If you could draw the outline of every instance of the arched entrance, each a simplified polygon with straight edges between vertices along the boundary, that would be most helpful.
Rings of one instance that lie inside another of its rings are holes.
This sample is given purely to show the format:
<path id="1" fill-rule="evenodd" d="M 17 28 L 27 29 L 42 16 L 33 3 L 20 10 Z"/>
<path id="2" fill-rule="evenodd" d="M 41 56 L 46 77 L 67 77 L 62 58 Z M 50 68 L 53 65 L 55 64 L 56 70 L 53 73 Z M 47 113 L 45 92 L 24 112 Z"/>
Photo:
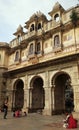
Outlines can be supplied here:
<path id="1" fill-rule="evenodd" d="M 44 109 L 45 102 L 45 98 L 44 95 L 45 97 L 43 85 L 43 81 L 41 77 L 36 77 L 34 78 L 33 78 L 31 82 L 30 95 L 30 102 L 31 106 L 30 109 L 31 112 L 36 112 L 39 111 L 37 110 L 42 111 L 42 109 Z"/>
<path id="2" fill-rule="evenodd" d="M 73 90 L 71 84 L 71 79 L 69 75 L 67 73 L 61 72 L 62 73 L 57 73 L 54 77 L 52 82 L 55 87 L 54 88 L 54 110 L 52 110 L 56 113 L 54 114 L 58 114 L 61 113 L 65 111 L 69 112 L 73 111 L 74 107 L 74 96 L 73 98 L 74 94 L 73 96 Z"/>
<path id="3" fill-rule="evenodd" d="M 13 99 L 12 104 L 12 108 L 15 109 L 22 109 L 24 104 L 24 92 L 23 87 L 24 89 L 24 84 L 22 80 L 21 81 L 20 79 L 16 81 L 14 85 L 13 96 L 13 97 L 12 101 Z"/>

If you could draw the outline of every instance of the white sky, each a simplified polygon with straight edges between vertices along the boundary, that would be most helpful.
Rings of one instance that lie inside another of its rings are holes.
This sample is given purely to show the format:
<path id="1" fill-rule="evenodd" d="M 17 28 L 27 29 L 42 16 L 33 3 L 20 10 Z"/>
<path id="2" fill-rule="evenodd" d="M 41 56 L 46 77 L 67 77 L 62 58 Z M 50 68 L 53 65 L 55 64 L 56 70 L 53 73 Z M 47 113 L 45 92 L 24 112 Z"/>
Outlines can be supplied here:
<path id="1" fill-rule="evenodd" d="M 31 16 L 38 11 L 40 11 L 46 15 L 48 19 L 49 17 L 48 12 L 50 12 L 57 1 L 62 5 L 64 9 L 67 9 L 73 7 L 71 6 L 76 6 L 79 2 L 78 0 L 0 0 L 0 42 L 8 42 L 8 43 L 13 39 L 16 37 L 12 34 L 17 31 L 17 29 L 20 24 L 21 24 L 23 28 L 24 26 L 26 21 L 28 21 L 30 17 Z"/>

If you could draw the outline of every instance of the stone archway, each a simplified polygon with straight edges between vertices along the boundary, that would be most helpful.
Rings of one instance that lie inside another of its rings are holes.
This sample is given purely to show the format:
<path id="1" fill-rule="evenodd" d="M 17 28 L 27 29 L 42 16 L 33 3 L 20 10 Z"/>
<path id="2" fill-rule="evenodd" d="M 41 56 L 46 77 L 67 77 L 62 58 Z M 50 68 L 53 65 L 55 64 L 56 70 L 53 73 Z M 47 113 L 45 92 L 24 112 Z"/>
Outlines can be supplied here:
<path id="1" fill-rule="evenodd" d="M 13 94 L 12 105 L 12 109 L 22 109 L 24 104 L 24 91 L 23 87 L 24 89 L 24 84 L 22 80 L 20 79 L 19 79 L 15 82 L 14 87 Z"/>
<path id="2" fill-rule="evenodd" d="M 59 114 L 64 112 L 65 111 L 69 112 L 73 111 L 74 107 L 74 96 L 73 98 L 74 94 L 73 96 L 73 90 L 71 84 L 71 80 L 70 76 L 66 73 L 64 72 L 60 72 L 62 73 L 57 73 L 53 78 L 52 82 L 54 86 L 54 110 L 53 110 L 55 114 Z"/>
<path id="3" fill-rule="evenodd" d="M 45 102 L 45 98 L 44 95 L 45 97 L 43 85 L 43 81 L 41 77 L 37 76 L 38 77 L 34 77 L 31 82 L 30 93 L 30 100 L 31 98 L 30 102 L 31 106 L 30 108 L 30 112 L 33 112 L 42 111 L 42 109 L 44 109 Z"/>

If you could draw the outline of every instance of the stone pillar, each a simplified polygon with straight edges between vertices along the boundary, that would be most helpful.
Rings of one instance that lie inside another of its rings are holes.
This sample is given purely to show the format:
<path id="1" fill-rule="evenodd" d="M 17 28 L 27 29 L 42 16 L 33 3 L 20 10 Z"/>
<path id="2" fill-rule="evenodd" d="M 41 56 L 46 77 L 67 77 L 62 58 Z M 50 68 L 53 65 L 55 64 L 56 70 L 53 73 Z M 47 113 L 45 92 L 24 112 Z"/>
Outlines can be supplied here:
<path id="1" fill-rule="evenodd" d="M 31 110 L 32 106 L 32 88 L 30 88 L 29 91 L 29 107 Z"/>
<path id="2" fill-rule="evenodd" d="M 27 91 L 27 110 L 29 107 L 29 89 L 25 90 Z"/>
<path id="3" fill-rule="evenodd" d="M 2 106 L 4 101 L 5 91 L 3 88 L 4 88 L 4 87 L 3 83 L 2 78 L 0 73 L 0 106 Z"/>
<path id="4" fill-rule="evenodd" d="M 28 114 L 28 110 L 32 108 L 32 88 L 28 89 L 24 88 L 24 103 L 23 110 L 22 111 L 26 110 Z"/>
<path id="5" fill-rule="evenodd" d="M 14 90 L 12 88 L 12 80 L 10 79 L 8 79 L 6 83 L 6 95 L 5 96 L 8 100 L 8 110 L 11 111 L 13 106 L 13 94 Z"/>
<path id="6" fill-rule="evenodd" d="M 49 115 L 48 112 L 49 107 L 48 109 L 49 106 L 48 95 L 48 88 L 44 88 L 45 94 L 45 106 L 43 111 L 43 115 Z"/>
<path id="7" fill-rule="evenodd" d="M 27 94 L 28 92 L 26 88 L 24 88 L 24 105 L 22 111 L 28 113 L 27 102 Z"/>
<path id="8" fill-rule="evenodd" d="M 23 108 L 26 108 L 27 106 L 27 91 L 28 90 L 24 89 L 24 104 Z"/>
<path id="9" fill-rule="evenodd" d="M 75 88 L 74 86 L 74 109 L 73 116 L 74 114 L 75 118 L 79 118 L 79 83 L 78 86 L 77 84 Z"/>
<path id="10" fill-rule="evenodd" d="M 11 112 L 12 110 L 12 89 L 10 92 L 9 101 L 11 102 L 10 107 Z"/>
<path id="11" fill-rule="evenodd" d="M 52 106 L 51 109 L 52 107 L 52 114 L 54 114 L 55 110 L 55 102 L 54 91 L 55 85 L 53 85 L 51 91 L 52 95 L 51 93 Z"/>
<path id="12" fill-rule="evenodd" d="M 52 115 L 52 88 L 51 85 L 48 89 L 49 95 L 48 99 L 49 97 L 49 115 Z"/>
<path id="13" fill-rule="evenodd" d="M 26 74 L 24 81 L 25 81 L 24 84 L 24 103 L 22 111 L 29 113 L 28 112 L 28 88 L 27 90 L 28 86 L 27 87 L 28 80 L 26 79 L 28 79 Z"/>
<path id="14" fill-rule="evenodd" d="M 13 89 L 12 92 L 12 109 L 16 108 L 15 107 L 15 93 L 16 89 Z"/>
<path id="15" fill-rule="evenodd" d="M 45 106 L 43 112 L 44 115 L 52 115 L 52 88 L 50 87 L 46 88 L 45 89 Z"/>
<path id="16" fill-rule="evenodd" d="M 44 115 L 51 115 L 51 109 L 52 111 L 51 106 L 52 102 L 51 101 L 51 89 L 49 81 L 49 72 L 47 70 L 45 73 L 45 79 L 43 89 L 44 87 L 45 95 L 45 106 L 43 112 Z"/>
<path id="17" fill-rule="evenodd" d="M 7 89 L 6 92 L 5 100 L 8 101 L 8 110 L 11 111 L 12 109 L 12 102 L 13 98 L 12 95 L 13 97 L 12 92 L 14 92 L 10 89 Z"/>
<path id="18" fill-rule="evenodd" d="M 50 115 L 55 114 L 55 103 L 54 90 L 55 86 L 54 85 L 52 86 L 48 87 L 50 88 L 45 88 L 45 104 L 44 113 L 43 111 L 44 115 Z"/>

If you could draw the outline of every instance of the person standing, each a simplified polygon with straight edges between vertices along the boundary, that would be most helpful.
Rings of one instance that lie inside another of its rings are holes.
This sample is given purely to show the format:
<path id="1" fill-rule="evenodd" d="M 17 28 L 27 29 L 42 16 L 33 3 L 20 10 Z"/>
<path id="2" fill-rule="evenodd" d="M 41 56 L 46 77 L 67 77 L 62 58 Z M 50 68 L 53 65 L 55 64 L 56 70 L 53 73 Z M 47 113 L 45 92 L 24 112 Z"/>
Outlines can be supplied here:
<path id="1" fill-rule="evenodd" d="M 8 119 L 5 117 L 7 117 L 8 107 L 8 102 L 5 102 L 4 105 L 4 119 Z"/>

